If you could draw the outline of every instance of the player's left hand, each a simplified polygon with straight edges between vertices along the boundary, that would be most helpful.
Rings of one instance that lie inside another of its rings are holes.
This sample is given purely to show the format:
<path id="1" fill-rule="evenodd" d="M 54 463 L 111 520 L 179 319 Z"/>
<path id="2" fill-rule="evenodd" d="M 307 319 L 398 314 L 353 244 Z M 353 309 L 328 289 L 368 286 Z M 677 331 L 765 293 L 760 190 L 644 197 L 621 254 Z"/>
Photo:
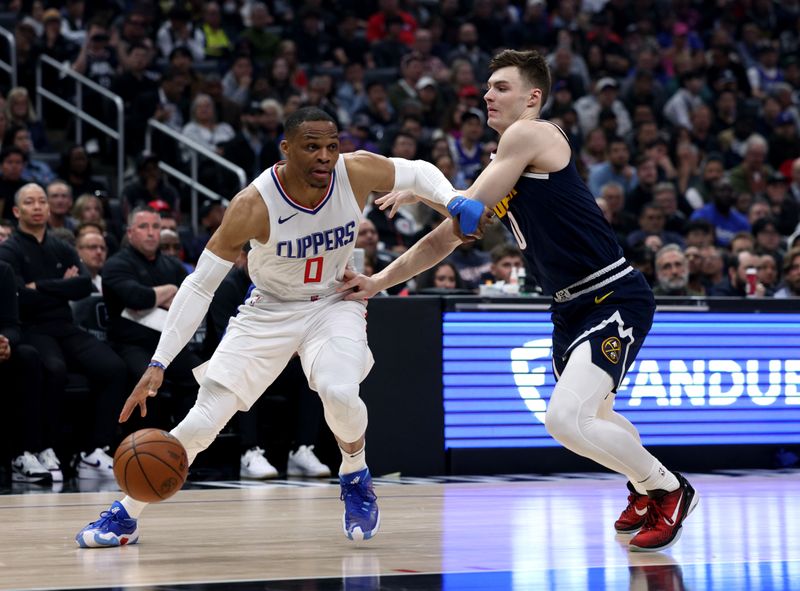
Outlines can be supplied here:
<path id="1" fill-rule="evenodd" d="M 375 204 L 379 206 L 379 209 L 383 211 L 389 207 L 391 207 L 388 217 L 393 218 L 401 206 L 415 203 L 422 200 L 410 190 L 402 190 L 390 192 L 380 197 L 375 199 Z"/>
<path id="2" fill-rule="evenodd" d="M 372 278 L 359 273 L 347 267 L 344 272 L 343 280 L 343 284 L 337 288 L 337 292 L 342 292 L 351 291 L 343 298 L 346 300 L 365 300 L 377 294 L 381 289 L 377 282 Z"/>

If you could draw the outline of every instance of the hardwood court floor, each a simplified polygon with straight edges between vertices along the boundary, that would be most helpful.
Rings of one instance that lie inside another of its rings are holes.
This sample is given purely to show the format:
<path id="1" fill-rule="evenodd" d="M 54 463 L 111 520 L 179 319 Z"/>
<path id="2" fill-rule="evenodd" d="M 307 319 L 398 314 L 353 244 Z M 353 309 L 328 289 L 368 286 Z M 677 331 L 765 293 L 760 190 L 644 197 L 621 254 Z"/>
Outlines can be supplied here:
<path id="1" fill-rule="evenodd" d="M 698 508 L 686 522 L 681 540 L 665 553 L 629 554 L 625 537 L 615 535 L 612 525 L 627 497 L 623 479 L 614 476 L 580 475 L 432 479 L 376 480 L 383 521 L 379 536 L 364 543 L 351 543 L 341 533 L 338 486 L 327 483 L 205 483 L 202 490 L 184 490 L 171 500 L 148 508 L 140 521 L 141 543 L 121 548 L 87 550 L 76 547 L 72 535 L 114 499 L 118 492 L 0 495 L 0 589 L 138 588 L 150 591 L 189 589 L 336 590 L 361 591 L 413 589 L 566 590 L 800 590 L 800 471 L 688 475 L 701 496 Z"/>

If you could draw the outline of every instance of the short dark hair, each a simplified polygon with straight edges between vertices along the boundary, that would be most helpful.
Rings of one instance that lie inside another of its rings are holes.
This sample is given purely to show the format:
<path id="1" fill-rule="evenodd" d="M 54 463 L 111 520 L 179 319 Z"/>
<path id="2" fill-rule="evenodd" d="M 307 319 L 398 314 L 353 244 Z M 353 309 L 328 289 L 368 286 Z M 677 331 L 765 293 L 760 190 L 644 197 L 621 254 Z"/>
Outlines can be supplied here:
<path id="1" fill-rule="evenodd" d="M 524 257 L 522 252 L 516 245 L 508 243 L 502 243 L 495 247 L 490 251 L 492 263 L 497 263 L 504 258 L 509 257 L 518 257 L 524 260 Z"/>
<path id="2" fill-rule="evenodd" d="M 140 205 L 131 210 L 127 219 L 127 225 L 131 226 L 137 214 L 144 212 L 159 215 L 159 212 L 155 209 L 149 206 L 145 205 Z"/>
<path id="3" fill-rule="evenodd" d="M 543 56 L 534 50 L 521 51 L 509 49 L 505 49 L 493 57 L 489 64 L 489 72 L 494 72 L 505 67 L 515 67 L 519 69 L 524 80 L 533 86 L 542 89 L 541 107 L 547 102 L 551 89 L 551 76 L 549 68 Z"/>
<path id="4" fill-rule="evenodd" d="M 294 134 L 303 123 L 314 121 L 326 121 L 334 124 L 338 129 L 338 125 L 333 117 L 323 110 L 316 107 L 304 107 L 297 110 L 287 117 L 284 126 L 284 132 L 286 137 Z"/>

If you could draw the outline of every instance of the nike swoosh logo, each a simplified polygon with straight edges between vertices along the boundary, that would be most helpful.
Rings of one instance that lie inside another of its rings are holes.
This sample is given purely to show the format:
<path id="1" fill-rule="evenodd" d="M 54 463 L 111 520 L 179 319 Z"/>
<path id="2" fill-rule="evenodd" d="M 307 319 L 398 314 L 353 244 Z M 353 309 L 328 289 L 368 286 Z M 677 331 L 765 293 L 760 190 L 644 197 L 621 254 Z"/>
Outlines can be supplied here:
<path id="1" fill-rule="evenodd" d="M 298 215 L 299 212 L 297 212 L 285 218 L 279 217 L 278 222 L 280 224 L 282 224 L 288 221 L 297 215 Z"/>
<path id="2" fill-rule="evenodd" d="M 648 510 L 646 506 L 645 508 L 640 510 L 640 509 L 634 507 L 634 509 L 637 515 L 642 516 L 646 515 Z"/>
<path id="3" fill-rule="evenodd" d="M 101 465 L 101 461 L 99 460 L 98 460 L 95 462 L 89 462 L 85 460 L 81 460 L 84 464 L 93 467 L 98 467 Z"/>
<path id="4" fill-rule="evenodd" d="M 613 289 L 612 291 L 609 292 L 602 296 L 595 296 L 594 300 L 595 304 L 599 304 L 603 302 L 606 299 L 614 293 Z"/>
<path id="5" fill-rule="evenodd" d="M 681 492 L 681 497 L 680 497 L 673 513 L 669 520 L 664 516 L 664 520 L 667 525 L 672 526 L 675 524 L 677 517 L 681 509 L 684 494 L 685 493 Z"/>

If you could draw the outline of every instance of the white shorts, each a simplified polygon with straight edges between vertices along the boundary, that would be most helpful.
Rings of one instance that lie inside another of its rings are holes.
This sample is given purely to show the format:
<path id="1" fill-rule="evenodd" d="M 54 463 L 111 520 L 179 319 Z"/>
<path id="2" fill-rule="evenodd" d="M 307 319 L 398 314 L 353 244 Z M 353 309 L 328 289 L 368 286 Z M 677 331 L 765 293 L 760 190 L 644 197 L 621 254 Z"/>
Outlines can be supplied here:
<path id="1" fill-rule="evenodd" d="M 373 358 L 368 346 L 366 328 L 366 306 L 365 302 L 345 301 L 338 295 L 311 301 L 279 301 L 254 292 L 254 296 L 239 308 L 239 313 L 230 320 L 226 333 L 209 361 L 195 370 L 195 375 L 200 383 L 202 379 L 210 379 L 235 393 L 241 400 L 245 409 L 249 409 L 281 372 L 295 353 L 300 356 L 302 367 L 312 389 L 317 390 L 313 377 L 314 361 L 327 342 L 334 337 L 350 341 L 355 350 L 352 358 L 363 359 L 363 367 L 358 368 L 359 382 L 366 377 L 373 365 Z"/>

